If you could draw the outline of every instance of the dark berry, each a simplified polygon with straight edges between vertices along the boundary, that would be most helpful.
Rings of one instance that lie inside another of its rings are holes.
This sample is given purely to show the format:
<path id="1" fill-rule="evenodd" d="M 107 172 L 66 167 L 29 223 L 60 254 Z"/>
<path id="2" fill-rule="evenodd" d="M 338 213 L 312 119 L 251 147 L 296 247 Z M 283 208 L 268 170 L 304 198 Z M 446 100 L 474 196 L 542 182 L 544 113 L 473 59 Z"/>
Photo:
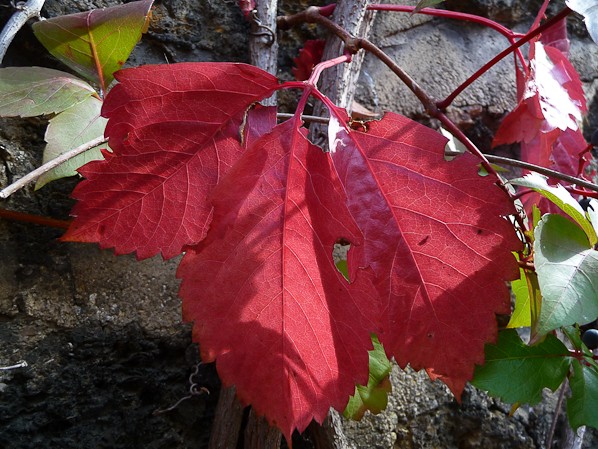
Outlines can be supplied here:
<path id="1" fill-rule="evenodd" d="M 589 329 L 583 333 L 582 340 L 585 345 L 590 349 L 592 350 L 598 348 L 598 330 L 596 329 Z"/>
<path id="2" fill-rule="evenodd" d="M 586 197 L 584 197 L 578 201 L 580 205 L 584 211 L 587 211 L 590 204 L 591 199 Z"/>

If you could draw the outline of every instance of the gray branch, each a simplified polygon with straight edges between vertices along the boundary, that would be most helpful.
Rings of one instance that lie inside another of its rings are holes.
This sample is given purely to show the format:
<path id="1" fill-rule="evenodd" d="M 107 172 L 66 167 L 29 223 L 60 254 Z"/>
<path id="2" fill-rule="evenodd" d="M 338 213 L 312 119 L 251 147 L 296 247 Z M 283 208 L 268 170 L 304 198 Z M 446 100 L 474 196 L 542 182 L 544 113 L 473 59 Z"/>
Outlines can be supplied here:
<path id="1" fill-rule="evenodd" d="M 4 27 L 0 35 L 0 64 L 1 64 L 8 48 L 17 33 L 31 17 L 39 17 L 41 9 L 46 1 L 44 0 L 28 0 L 26 3 L 17 5 L 17 10 L 11 17 Z"/>
<path id="2" fill-rule="evenodd" d="M 28 184 L 36 180 L 45 173 L 80 154 L 106 142 L 108 139 L 103 137 L 99 137 L 94 139 L 51 160 L 45 164 L 34 170 L 7 187 L 0 191 L 0 199 L 5 199 Z"/>

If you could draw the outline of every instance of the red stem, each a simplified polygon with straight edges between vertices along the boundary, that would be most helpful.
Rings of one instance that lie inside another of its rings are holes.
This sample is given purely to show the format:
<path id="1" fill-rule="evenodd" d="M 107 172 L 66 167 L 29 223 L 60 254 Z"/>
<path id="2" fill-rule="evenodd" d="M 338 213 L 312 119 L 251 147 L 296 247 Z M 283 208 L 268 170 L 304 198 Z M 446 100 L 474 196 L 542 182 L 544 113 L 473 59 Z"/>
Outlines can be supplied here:
<path id="1" fill-rule="evenodd" d="M 475 23 L 481 25 L 488 27 L 498 32 L 507 38 L 510 44 L 514 44 L 517 38 L 523 37 L 523 34 L 513 32 L 512 30 L 496 22 L 481 16 L 453 11 L 443 10 L 431 8 L 425 8 L 417 12 L 419 14 L 428 15 Z M 417 7 L 413 6 L 379 4 L 371 4 L 366 8 L 370 10 L 396 12 L 406 12 L 413 13 Z M 527 70 L 527 63 L 521 51 L 517 48 L 516 52 L 522 63 L 523 67 Z"/>
<path id="2" fill-rule="evenodd" d="M 68 229 L 70 225 L 69 221 L 54 219 L 42 216 L 35 215 L 14 211 L 4 209 L 0 208 L 0 217 L 8 220 L 15 221 L 30 223 L 39 225 L 44 226 L 57 228 L 62 229 Z"/>
<path id="3" fill-rule="evenodd" d="M 590 191 L 582 189 L 580 189 L 570 186 L 565 186 L 565 189 L 570 192 L 570 193 L 598 199 L 598 192 Z"/>
<path id="4" fill-rule="evenodd" d="M 533 30 L 537 28 L 544 17 L 550 0 L 544 0 L 543 4 L 538 13 L 534 21 L 534 22 L 530 28 L 530 30 Z"/>
<path id="5" fill-rule="evenodd" d="M 572 11 L 567 6 L 563 10 L 546 22 L 534 30 L 530 30 L 524 37 L 501 52 L 471 76 L 445 99 L 437 103 L 437 106 L 441 109 L 447 108 L 459 94 L 475 81 L 489 70 L 506 56 L 523 45 L 528 42 L 541 33 L 552 26 L 557 22 L 568 16 Z"/>

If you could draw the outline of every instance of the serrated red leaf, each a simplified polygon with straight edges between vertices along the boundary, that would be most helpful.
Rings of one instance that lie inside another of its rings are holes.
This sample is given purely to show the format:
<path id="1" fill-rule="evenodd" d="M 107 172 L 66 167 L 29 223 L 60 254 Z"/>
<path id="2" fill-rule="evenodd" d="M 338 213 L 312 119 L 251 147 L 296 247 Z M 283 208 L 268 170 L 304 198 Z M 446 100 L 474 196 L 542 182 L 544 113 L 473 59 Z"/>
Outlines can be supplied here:
<path id="1" fill-rule="evenodd" d="M 114 247 L 116 254 L 135 252 L 139 260 L 160 253 L 165 259 L 181 254 L 183 246 L 195 244 L 205 237 L 211 219 L 212 207 L 207 199 L 212 189 L 243 152 L 239 132 L 247 109 L 255 102 L 269 95 L 279 85 L 276 78 L 252 66 L 228 63 L 183 63 L 170 65 L 147 66 L 118 72 L 116 76 L 119 83 L 108 93 L 102 112 L 109 120 L 106 131 L 113 154 L 106 154 L 106 160 L 88 163 L 79 171 L 86 179 L 79 184 L 72 195 L 79 200 L 72 213 L 76 218 L 63 240 L 97 242 L 103 247 Z"/>
<path id="2" fill-rule="evenodd" d="M 276 127 L 253 145 L 215 189 L 213 195 L 215 209 L 212 227 L 206 239 L 183 258 L 177 274 L 182 280 L 180 295 L 183 299 L 184 319 L 195 321 L 193 333 L 205 361 L 216 361 L 219 374 L 226 385 L 235 385 L 240 398 L 281 429 L 289 441 L 294 428 L 303 431 L 312 419 L 322 423 L 331 406 L 342 410 L 356 384 L 368 381 L 368 350 L 371 346 L 370 332 L 376 331 L 376 303 L 367 276 L 362 273 L 349 285 L 335 267 L 332 257 L 333 246 L 340 237 L 352 243 L 351 252 L 360 252 L 361 236 L 345 205 L 346 200 L 340 183 L 331 170 L 328 156 L 306 139 L 307 132 L 295 118 Z"/>
<path id="3" fill-rule="evenodd" d="M 388 113 L 380 122 L 369 122 L 367 132 L 347 131 L 338 125 L 333 129 L 332 158 L 349 197 L 349 208 L 364 236 L 364 265 L 369 265 L 377 275 L 376 289 L 381 298 L 383 314 L 379 338 L 388 352 L 404 367 L 409 364 L 416 370 L 426 369 L 433 378 L 440 377 L 458 397 L 466 382 L 472 378 L 474 365 L 484 363 L 484 344 L 495 341 L 497 333 L 495 313 L 509 313 L 510 301 L 505 281 L 518 277 L 517 263 L 511 253 L 521 246 L 510 223 L 499 217 L 515 213 L 511 200 L 495 184 L 495 178 L 478 176 L 479 161 L 467 154 L 448 164 L 443 158 L 446 139 L 439 134 L 402 116 Z"/>
<path id="4" fill-rule="evenodd" d="M 509 298 L 504 281 L 518 276 L 518 267 L 510 252 L 520 246 L 510 223 L 501 217 L 515 211 L 492 177 L 478 177 L 478 160 L 466 155 L 449 164 L 444 161 L 445 139 L 435 132 L 396 114 L 388 114 L 380 121 L 367 124 L 364 132 L 349 129 L 346 111 L 334 108 L 330 125 L 333 152 L 327 155 L 309 141 L 298 117 L 276 126 L 274 109 L 251 106 L 278 88 L 276 79 L 257 68 L 236 64 L 208 63 L 162 66 L 124 71 L 106 101 L 109 142 L 114 151 L 105 162 L 91 162 L 81 170 L 86 178 L 76 190 L 75 221 L 66 238 L 114 247 L 117 253 L 136 251 L 139 258 L 161 252 L 165 258 L 186 251 L 179 268 L 184 317 L 195 322 L 193 332 L 204 361 L 214 361 L 225 385 L 235 385 L 239 396 L 290 437 L 295 429 L 303 431 L 312 419 L 322 422 L 330 406 L 342 409 L 356 384 L 366 384 L 372 331 L 402 366 L 409 364 L 445 381 L 458 397 L 475 364 L 483 361 L 483 345 L 496 337 L 495 313 L 509 311 Z M 351 242 L 348 258 L 349 284 L 338 271 L 331 256 L 335 242 Z"/>

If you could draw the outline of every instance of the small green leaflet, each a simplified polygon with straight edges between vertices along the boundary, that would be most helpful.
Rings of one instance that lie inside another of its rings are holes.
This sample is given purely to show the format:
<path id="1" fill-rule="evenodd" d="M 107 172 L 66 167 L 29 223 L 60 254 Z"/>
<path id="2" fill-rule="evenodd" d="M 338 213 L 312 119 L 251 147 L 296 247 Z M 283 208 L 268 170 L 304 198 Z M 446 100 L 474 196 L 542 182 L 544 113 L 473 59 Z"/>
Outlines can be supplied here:
<path id="1" fill-rule="evenodd" d="M 107 120 L 100 116 L 102 102 L 94 97 L 88 97 L 86 100 L 60 113 L 50 120 L 45 135 L 46 145 L 43 156 L 43 163 L 46 163 L 64 153 L 96 138 L 103 136 Z M 69 160 L 41 176 L 36 183 L 36 190 L 53 180 L 76 175 L 78 168 L 92 160 L 103 159 L 100 148 L 108 148 L 107 143 L 93 148 Z"/>
<path id="2" fill-rule="evenodd" d="M 113 79 L 113 73 L 120 69 L 147 28 L 149 13 L 153 0 L 143 0 L 113 7 L 98 9 L 76 14 L 61 16 L 37 22 L 33 26 L 34 34 L 50 53 L 85 78 L 99 85 L 104 93 Z"/>
<path id="3" fill-rule="evenodd" d="M 0 117 L 29 117 L 57 113 L 69 108 L 81 102 L 95 94 L 94 89 L 84 81 L 70 74 L 56 70 L 38 67 L 9 67 L 0 69 Z"/>
<path id="4" fill-rule="evenodd" d="M 585 232 L 592 246 L 598 242 L 598 237 L 596 231 L 586 216 L 584 211 L 579 204 L 562 185 L 551 186 L 547 184 L 547 177 L 536 173 L 531 173 L 522 178 L 515 179 L 509 182 L 512 184 L 530 188 L 539 193 L 555 204 L 575 221 Z"/>
<path id="5" fill-rule="evenodd" d="M 583 425 L 591 426 L 598 429 L 598 369 L 595 362 L 588 360 L 581 364 L 577 359 L 573 363 L 574 374 L 570 379 L 571 396 L 567 401 L 567 413 L 571 427 L 575 429 Z"/>
<path id="6" fill-rule="evenodd" d="M 388 396 L 392 389 L 389 377 L 391 370 L 391 365 L 385 353 L 383 346 L 379 342 L 377 337 L 373 335 L 372 338 L 374 349 L 369 352 L 369 378 L 367 386 L 356 386 L 355 393 L 350 399 L 343 413 L 345 418 L 356 420 L 360 420 L 368 409 L 374 414 L 379 413 L 386 408 L 387 404 Z"/>
<path id="7" fill-rule="evenodd" d="M 525 345 L 515 330 L 507 329 L 499 333 L 497 345 L 486 345 L 486 361 L 484 365 L 476 367 L 472 384 L 478 388 L 488 391 L 491 395 L 499 397 L 509 403 L 522 403 L 537 404 L 542 398 L 542 388 L 549 388 L 554 392 L 562 382 L 568 371 L 570 364 L 567 348 L 560 340 L 551 334 L 541 343 L 534 346 Z"/>
<path id="8" fill-rule="evenodd" d="M 543 216 L 534 233 L 535 267 L 543 297 L 542 306 L 537 328 L 538 335 L 543 335 L 557 328 L 568 325 L 589 323 L 598 317 L 598 251 L 589 248 L 587 237 L 580 228 L 563 216 L 552 214 Z"/>

